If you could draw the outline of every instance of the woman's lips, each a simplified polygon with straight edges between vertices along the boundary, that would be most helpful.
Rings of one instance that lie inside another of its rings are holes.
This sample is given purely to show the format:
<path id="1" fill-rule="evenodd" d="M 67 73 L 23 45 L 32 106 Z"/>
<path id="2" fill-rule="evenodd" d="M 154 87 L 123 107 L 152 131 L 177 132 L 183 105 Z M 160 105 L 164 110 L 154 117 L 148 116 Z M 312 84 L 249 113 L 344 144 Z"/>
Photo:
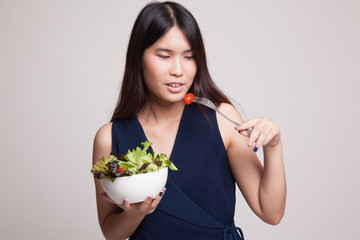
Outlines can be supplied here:
<path id="1" fill-rule="evenodd" d="M 170 85 L 168 86 L 175 87 L 179 87 L 183 84 L 177 83 L 171 83 L 167 85 Z"/>
<path id="2" fill-rule="evenodd" d="M 182 91 L 183 89 L 184 84 L 180 83 L 169 83 L 167 84 L 166 84 L 170 92 L 174 93 L 178 93 Z"/>

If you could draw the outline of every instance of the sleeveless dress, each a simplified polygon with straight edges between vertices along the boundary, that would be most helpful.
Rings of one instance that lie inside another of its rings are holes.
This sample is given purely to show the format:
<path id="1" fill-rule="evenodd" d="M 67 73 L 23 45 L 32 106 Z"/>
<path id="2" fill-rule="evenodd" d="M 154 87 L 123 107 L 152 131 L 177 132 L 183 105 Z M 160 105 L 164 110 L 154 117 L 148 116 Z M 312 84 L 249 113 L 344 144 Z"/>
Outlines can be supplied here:
<path id="1" fill-rule="evenodd" d="M 170 159 L 179 170 L 175 171 L 169 170 L 168 179 L 166 185 L 166 191 L 156 210 L 144 218 L 130 240 L 240 240 L 244 239 L 241 229 L 234 225 L 235 197 L 235 182 L 230 169 L 227 153 L 218 128 L 215 111 L 206 107 L 202 110 L 195 104 L 185 106 Z M 129 119 L 114 119 L 112 129 L 112 152 L 124 154 L 129 149 L 135 149 L 140 143 L 148 140 L 138 119 L 136 117 Z M 153 151 L 150 146 L 149 151 Z"/>

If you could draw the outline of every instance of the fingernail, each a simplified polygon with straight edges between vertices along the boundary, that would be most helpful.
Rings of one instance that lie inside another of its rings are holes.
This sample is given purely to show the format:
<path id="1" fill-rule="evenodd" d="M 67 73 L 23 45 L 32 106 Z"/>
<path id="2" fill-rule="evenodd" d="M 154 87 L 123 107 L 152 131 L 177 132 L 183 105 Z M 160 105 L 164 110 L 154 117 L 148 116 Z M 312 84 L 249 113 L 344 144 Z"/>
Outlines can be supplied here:
<path id="1" fill-rule="evenodd" d="M 259 147 L 256 147 L 252 150 L 255 152 L 257 152 L 258 148 Z"/>
<path id="2" fill-rule="evenodd" d="M 127 204 L 128 202 L 127 198 L 126 200 L 125 198 L 123 201 L 123 204 Z"/>
<path id="3" fill-rule="evenodd" d="M 250 140 L 248 143 L 249 148 L 250 147 L 252 146 L 252 142 Z"/>
<path id="4" fill-rule="evenodd" d="M 153 199 L 150 195 L 148 198 L 149 202 L 150 201 Z"/>
<path id="5" fill-rule="evenodd" d="M 160 191 L 159 196 L 162 197 L 163 193 L 162 191 L 161 193 Z"/>

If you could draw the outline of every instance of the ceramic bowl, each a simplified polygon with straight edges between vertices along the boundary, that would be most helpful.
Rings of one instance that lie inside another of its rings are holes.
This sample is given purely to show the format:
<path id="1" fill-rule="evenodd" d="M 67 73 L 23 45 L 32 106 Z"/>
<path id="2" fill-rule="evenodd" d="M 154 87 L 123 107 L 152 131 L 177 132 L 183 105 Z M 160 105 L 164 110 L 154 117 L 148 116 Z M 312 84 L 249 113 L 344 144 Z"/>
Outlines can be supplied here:
<path id="1" fill-rule="evenodd" d="M 102 179 L 101 182 L 104 189 L 111 199 L 120 204 L 123 202 L 124 198 L 128 199 L 130 203 L 142 202 L 149 196 L 156 197 L 160 191 L 162 191 L 165 186 L 167 179 L 168 173 L 168 169 L 167 167 L 157 171 L 151 172 L 129 176 L 121 177 L 117 178 L 112 182 L 108 179 Z"/>

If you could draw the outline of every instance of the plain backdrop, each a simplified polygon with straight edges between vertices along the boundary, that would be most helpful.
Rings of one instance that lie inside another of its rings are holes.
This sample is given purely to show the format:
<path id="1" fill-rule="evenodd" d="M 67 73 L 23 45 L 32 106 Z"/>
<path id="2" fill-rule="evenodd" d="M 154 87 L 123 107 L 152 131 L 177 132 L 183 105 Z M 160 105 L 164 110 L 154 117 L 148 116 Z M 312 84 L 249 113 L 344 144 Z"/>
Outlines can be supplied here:
<path id="1" fill-rule="evenodd" d="M 253 214 L 239 192 L 235 216 L 236 224 L 242 228 L 247 239 L 299 240 L 304 239 L 358 239 L 360 231 L 358 218 L 360 214 L 359 159 L 360 113 L 359 109 L 360 51 L 360 0 L 301 0 L 296 1 L 234 0 L 208 1 L 183 0 L 179 2 L 191 11 L 199 23 L 204 39 L 211 74 L 220 88 L 243 108 L 244 118 L 266 116 L 281 127 L 288 187 L 286 214 L 277 227 L 265 224 Z M 124 67 L 124 60 L 131 29 L 137 14 L 148 1 L 89 0 L 0 0 L 0 154 L 1 158 L 0 177 L 0 239 L 103 239 L 97 220 L 93 179 L 90 173 L 93 138 L 98 128 L 109 121 L 116 103 Z"/>

